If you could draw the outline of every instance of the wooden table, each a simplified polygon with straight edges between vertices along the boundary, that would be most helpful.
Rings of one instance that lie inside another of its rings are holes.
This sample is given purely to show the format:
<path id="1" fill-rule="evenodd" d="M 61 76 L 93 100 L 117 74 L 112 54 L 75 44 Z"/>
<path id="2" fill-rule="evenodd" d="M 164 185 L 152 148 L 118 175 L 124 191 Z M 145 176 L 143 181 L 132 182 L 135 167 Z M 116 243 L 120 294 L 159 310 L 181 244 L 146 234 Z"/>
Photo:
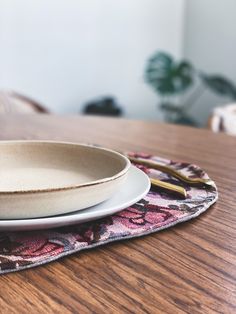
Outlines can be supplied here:
<path id="1" fill-rule="evenodd" d="M 105 118 L 89 118 L 74 116 L 64 117 L 41 115 L 32 116 L 1 116 L 0 121 L 0 139 L 40 139 L 61 140 L 99 144 L 119 150 L 135 150 L 153 153 L 165 157 L 195 163 L 204 168 L 217 183 L 220 195 L 218 202 L 198 218 L 158 233 L 135 239 L 111 244 L 95 249 L 73 255 L 47 265 L 24 271 L 0 276 L 0 313 L 172 313 L 236 313 L 236 295 L 235 291 L 236 263 L 235 249 L 236 245 L 236 139 L 222 134 L 216 135 L 208 131 L 177 126 L 145 122 Z"/>

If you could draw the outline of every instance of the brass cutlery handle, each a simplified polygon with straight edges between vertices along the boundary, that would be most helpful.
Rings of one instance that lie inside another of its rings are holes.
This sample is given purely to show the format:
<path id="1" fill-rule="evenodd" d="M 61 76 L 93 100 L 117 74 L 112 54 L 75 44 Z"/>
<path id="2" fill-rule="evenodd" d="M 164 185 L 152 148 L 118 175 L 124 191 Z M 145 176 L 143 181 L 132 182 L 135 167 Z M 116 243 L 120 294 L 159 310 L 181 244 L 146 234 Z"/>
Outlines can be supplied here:
<path id="1" fill-rule="evenodd" d="M 152 186 L 154 186 L 165 190 L 169 192 L 173 192 L 177 194 L 183 198 L 186 198 L 187 194 L 186 190 L 182 187 L 166 182 L 151 178 L 150 179 Z"/>
<path id="2" fill-rule="evenodd" d="M 186 183 L 190 185 L 197 185 L 206 186 L 211 187 L 209 186 L 214 186 L 214 182 L 213 181 L 209 179 L 197 178 L 190 178 L 184 175 L 178 171 L 169 166 L 162 165 L 156 162 L 143 159 L 140 159 L 128 156 L 129 160 L 134 163 L 137 164 L 145 166 L 153 169 L 158 170 L 164 173 L 166 173 L 180 180 L 181 181 Z"/>

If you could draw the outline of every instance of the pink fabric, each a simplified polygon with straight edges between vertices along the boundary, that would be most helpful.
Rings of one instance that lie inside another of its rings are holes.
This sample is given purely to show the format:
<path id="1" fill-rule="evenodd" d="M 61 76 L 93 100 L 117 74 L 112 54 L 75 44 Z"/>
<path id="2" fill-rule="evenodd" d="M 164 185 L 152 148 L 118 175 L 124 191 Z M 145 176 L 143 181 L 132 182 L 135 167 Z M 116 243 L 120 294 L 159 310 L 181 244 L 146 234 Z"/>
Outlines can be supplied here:
<path id="1" fill-rule="evenodd" d="M 175 179 L 158 171 L 143 167 L 139 167 L 151 177 L 160 179 L 164 181 L 184 186 L 188 195 L 186 200 L 177 199 L 174 195 L 153 189 L 151 189 L 144 199 L 114 215 L 98 220 L 78 225 L 48 230 L 20 232 L 4 232 L 0 233 L 0 272 L 1 274 L 33 267 L 53 261 L 63 256 L 118 240 L 141 236 L 161 230 L 172 226 L 178 223 L 189 220 L 196 217 L 207 209 L 216 201 L 218 196 L 216 186 L 209 189 L 199 188 L 187 186 Z M 190 177 L 200 177 L 208 178 L 207 174 L 197 166 L 185 163 L 171 161 L 141 153 L 143 154 L 131 154 L 138 158 L 145 158 L 169 165 L 182 172 Z"/>

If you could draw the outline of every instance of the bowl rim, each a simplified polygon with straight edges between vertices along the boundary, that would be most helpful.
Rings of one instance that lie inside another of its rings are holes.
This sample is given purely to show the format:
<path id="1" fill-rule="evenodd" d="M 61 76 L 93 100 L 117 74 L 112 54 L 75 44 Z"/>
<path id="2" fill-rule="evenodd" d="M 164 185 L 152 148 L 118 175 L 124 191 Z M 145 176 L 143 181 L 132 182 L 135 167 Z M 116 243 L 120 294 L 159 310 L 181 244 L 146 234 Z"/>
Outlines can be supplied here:
<path id="1" fill-rule="evenodd" d="M 36 144 L 36 145 L 40 144 L 42 145 L 47 144 L 67 146 L 76 146 L 95 149 L 95 150 L 104 151 L 114 155 L 120 158 L 120 160 L 125 161 L 124 168 L 113 176 L 107 177 L 100 179 L 79 184 L 55 188 L 30 189 L 25 190 L 1 191 L 0 189 L 0 195 L 13 195 L 17 194 L 18 195 L 20 194 L 27 195 L 25 194 L 43 193 L 66 191 L 79 189 L 102 184 L 113 181 L 126 175 L 131 165 L 130 160 L 125 156 L 120 153 L 108 148 L 98 146 L 91 144 L 87 144 L 74 142 L 64 141 L 42 140 L 0 140 L 0 147 L 5 144 L 9 145 L 20 144 Z"/>

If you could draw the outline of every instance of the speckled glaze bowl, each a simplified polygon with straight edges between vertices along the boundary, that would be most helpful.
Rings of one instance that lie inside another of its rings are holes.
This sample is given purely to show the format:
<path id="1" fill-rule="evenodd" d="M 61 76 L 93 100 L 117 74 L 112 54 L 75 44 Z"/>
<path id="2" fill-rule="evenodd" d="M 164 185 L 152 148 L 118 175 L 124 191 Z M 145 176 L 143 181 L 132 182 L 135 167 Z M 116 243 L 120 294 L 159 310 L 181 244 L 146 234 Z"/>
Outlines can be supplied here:
<path id="1" fill-rule="evenodd" d="M 108 199 L 117 191 L 126 178 L 130 165 L 129 160 L 124 156 L 116 152 L 107 149 L 73 143 L 45 141 L 0 141 L 0 219 L 17 219 L 43 217 L 57 215 L 83 209 L 97 204 Z"/>

